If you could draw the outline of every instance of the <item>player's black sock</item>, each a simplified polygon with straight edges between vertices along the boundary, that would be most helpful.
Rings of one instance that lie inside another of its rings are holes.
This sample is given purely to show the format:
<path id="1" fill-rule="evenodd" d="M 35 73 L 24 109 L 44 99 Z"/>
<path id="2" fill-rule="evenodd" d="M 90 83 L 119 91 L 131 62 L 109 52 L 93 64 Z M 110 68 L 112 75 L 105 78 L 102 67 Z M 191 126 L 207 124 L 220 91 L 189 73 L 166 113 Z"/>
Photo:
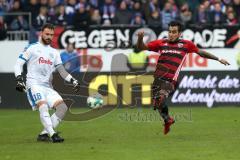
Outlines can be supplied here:
<path id="1" fill-rule="evenodd" d="M 162 109 L 160 110 L 159 108 L 159 112 L 165 123 L 166 122 L 167 122 L 169 118 L 168 106 L 165 104 L 163 106 L 162 104 Z"/>

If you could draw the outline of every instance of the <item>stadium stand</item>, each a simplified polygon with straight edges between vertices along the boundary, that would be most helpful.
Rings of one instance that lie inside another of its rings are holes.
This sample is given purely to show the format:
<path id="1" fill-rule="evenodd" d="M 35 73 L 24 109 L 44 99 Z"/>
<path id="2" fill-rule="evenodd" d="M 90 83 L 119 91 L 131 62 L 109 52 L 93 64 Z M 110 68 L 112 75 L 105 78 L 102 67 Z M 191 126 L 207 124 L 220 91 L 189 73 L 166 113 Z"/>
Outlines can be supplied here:
<path id="1" fill-rule="evenodd" d="M 65 28 L 77 29 L 91 25 L 99 25 L 108 26 L 112 25 L 139 26 L 159 27 L 163 29 L 167 29 L 167 24 L 172 20 L 180 20 L 186 27 L 193 26 L 210 26 L 229 25 L 227 26 L 239 25 L 240 19 L 239 15 L 240 9 L 240 0 L 198 0 L 194 1 L 188 0 L 0 0 L 0 38 L 4 40 L 7 36 L 9 40 L 22 40 L 33 39 L 30 35 L 36 35 L 42 24 L 50 22 L 58 26 L 61 26 Z"/>

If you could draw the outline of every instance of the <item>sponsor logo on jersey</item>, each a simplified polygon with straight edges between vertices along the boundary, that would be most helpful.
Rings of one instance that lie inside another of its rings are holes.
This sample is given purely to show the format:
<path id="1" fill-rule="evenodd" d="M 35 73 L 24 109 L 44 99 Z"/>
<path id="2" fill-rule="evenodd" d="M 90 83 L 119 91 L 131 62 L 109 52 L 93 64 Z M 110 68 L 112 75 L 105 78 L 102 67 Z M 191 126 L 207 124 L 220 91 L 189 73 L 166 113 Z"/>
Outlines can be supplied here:
<path id="1" fill-rule="evenodd" d="M 41 57 L 39 59 L 39 64 L 47 64 L 52 65 L 54 63 L 48 59 L 43 59 L 45 58 Z"/>
<path id="2" fill-rule="evenodd" d="M 162 53 L 172 53 L 181 54 L 181 52 L 176 50 L 162 50 Z"/>

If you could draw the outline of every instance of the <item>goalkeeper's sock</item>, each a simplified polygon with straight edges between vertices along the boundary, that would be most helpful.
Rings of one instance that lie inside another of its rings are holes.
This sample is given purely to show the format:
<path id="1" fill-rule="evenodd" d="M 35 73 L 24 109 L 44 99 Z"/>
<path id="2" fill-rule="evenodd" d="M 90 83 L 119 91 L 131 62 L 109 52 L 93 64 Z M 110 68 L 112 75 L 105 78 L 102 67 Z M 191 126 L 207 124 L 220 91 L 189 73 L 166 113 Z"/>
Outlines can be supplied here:
<path id="1" fill-rule="evenodd" d="M 52 127 L 55 129 L 57 127 L 64 117 L 68 109 L 68 108 L 65 103 L 61 103 L 54 108 L 56 108 L 56 112 L 51 116 Z M 47 133 L 47 130 L 45 129 L 40 133 L 43 134 Z"/>
<path id="2" fill-rule="evenodd" d="M 53 125 L 51 120 L 50 115 L 48 111 L 48 107 L 47 104 L 42 104 L 39 108 L 40 115 L 40 119 L 42 124 L 44 127 L 44 128 L 51 137 L 55 132 L 53 129 Z"/>
<path id="3" fill-rule="evenodd" d="M 54 129 L 56 128 L 61 121 L 62 120 L 58 118 L 55 113 L 51 116 L 52 125 Z M 40 134 L 40 135 L 48 133 L 45 128 Z"/>
<path id="4" fill-rule="evenodd" d="M 53 128 L 56 128 L 61 121 L 61 119 L 57 117 L 55 113 L 51 116 L 52 125 L 53 123 Z"/>
<path id="5" fill-rule="evenodd" d="M 62 120 L 65 116 L 66 113 L 68 109 L 67 105 L 65 103 L 61 103 L 54 108 L 56 108 L 56 112 L 51 116 L 52 124 L 53 122 L 53 126 L 55 129 Z"/>

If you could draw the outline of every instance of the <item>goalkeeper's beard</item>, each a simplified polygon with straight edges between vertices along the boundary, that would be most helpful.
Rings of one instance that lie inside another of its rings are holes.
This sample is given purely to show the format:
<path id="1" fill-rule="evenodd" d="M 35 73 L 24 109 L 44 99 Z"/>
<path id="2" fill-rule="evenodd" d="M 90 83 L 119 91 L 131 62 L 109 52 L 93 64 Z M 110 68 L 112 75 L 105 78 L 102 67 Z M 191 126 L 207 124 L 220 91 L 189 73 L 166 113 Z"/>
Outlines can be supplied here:
<path id="1" fill-rule="evenodd" d="M 46 40 L 42 38 L 41 39 L 43 44 L 48 45 L 50 45 L 52 41 L 51 39 L 46 39 Z"/>

